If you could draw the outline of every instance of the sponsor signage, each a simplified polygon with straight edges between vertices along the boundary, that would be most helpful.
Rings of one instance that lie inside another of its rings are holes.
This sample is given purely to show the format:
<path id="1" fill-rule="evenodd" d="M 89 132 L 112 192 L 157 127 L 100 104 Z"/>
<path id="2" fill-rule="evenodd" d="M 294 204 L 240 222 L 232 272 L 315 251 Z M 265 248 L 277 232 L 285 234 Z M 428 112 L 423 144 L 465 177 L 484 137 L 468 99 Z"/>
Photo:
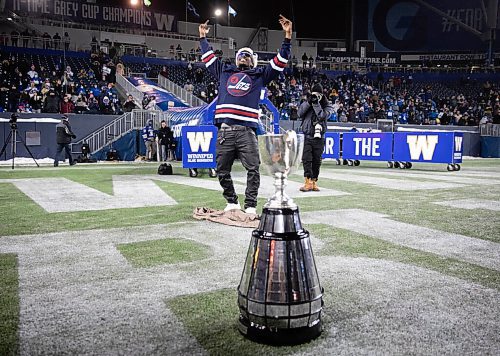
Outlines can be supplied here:
<path id="1" fill-rule="evenodd" d="M 325 60 L 335 63 L 347 63 L 370 64 L 395 64 L 400 63 L 401 59 L 401 55 L 393 53 L 381 52 L 372 52 L 366 53 L 366 56 L 361 56 L 360 52 L 333 52 L 327 55 Z"/>
<path id="2" fill-rule="evenodd" d="M 343 133 L 342 150 L 342 158 L 346 159 L 359 160 L 392 161 L 392 149 L 393 133 L 367 133 L 349 132 L 347 133 Z"/>
<path id="3" fill-rule="evenodd" d="M 215 158 L 216 154 L 217 127 L 210 125 L 203 125 L 201 126 L 183 126 L 181 130 L 182 134 L 182 156 L 183 168 L 216 168 L 216 162 Z"/>
<path id="4" fill-rule="evenodd" d="M 323 159 L 339 159 L 340 157 L 340 133 L 329 132 L 325 132 L 325 145 L 324 150 L 322 156 Z"/>
<path id="5" fill-rule="evenodd" d="M 435 163 L 462 163 L 463 139 L 463 134 L 459 133 L 447 132 L 399 132 L 394 134 L 394 161 L 403 161 Z"/>
<path id="6" fill-rule="evenodd" d="M 71 21 L 82 23 L 87 23 L 89 22 L 114 26 L 140 27 L 146 29 L 161 31 L 171 31 L 175 30 L 174 25 L 175 17 L 166 13 L 158 12 L 152 9 L 138 8 L 122 6 L 110 6 L 80 1 L 44 0 L 7 0 L 6 8 L 22 16 L 31 17 L 50 18 L 66 22 Z M 125 4 L 129 3 L 124 1 Z"/>
<path id="7" fill-rule="evenodd" d="M 357 16 L 355 26 L 358 30 L 357 37 L 374 41 L 376 50 L 381 51 L 434 51 L 438 52 L 453 51 L 475 51 L 486 52 L 485 42 L 481 39 L 480 35 L 488 32 L 487 17 L 482 0 L 429 0 L 421 1 L 381 0 L 368 0 L 367 7 L 364 12 L 368 17 Z M 500 36 L 496 36 L 494 48 L 499 48 Z M 466 26 L 461 26 L 453 20 L 457 20 Z"/>

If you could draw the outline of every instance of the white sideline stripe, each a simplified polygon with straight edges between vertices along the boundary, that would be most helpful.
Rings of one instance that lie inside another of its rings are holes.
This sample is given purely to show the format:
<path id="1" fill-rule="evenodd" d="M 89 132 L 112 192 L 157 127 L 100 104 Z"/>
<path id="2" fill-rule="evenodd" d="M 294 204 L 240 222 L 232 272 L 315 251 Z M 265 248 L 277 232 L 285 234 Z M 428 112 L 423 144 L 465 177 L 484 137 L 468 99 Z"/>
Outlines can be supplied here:
<path id="1" fill-rule="evenodd" d="M 49 213 L 100 210 L 174 205 L 178 203 L 169 196 L 151 180 L 144 179 L 140 180 L 127 179 L 126 176 L 113 176 L 113 195 L 107 194 L 82 184 L 63 178 L 54 178 L 0 179 L 0 183 L 12 183 L 25 194 Z"/>
<path id="2" fill-rule="evenodd" d="M 425 181 L 427 182 L 412 181 L 401 179 L 396 179 L 364 176 L 357 174 L 357 171 L 354 166 L 352 172 L 348 173 L 338 173 L 331 170 L 322 170 L 320 173 L 320 179 L 323 178 L 367 184 L 374 185 L 382 188 L 406 191 L 423 190 L 458 188 L 462 187 L 464 185 L 444 182 L 433 182 Z"/>
<path id="3" fill-rule="evenodd" d="M 359 172 L 363 174 L 382 175 L 401 177 L 407 177 L 423 179 L 421 178 L 444 181 L 474 185 L 489 185 L 500 184 L 500 177 L 490 177 L 490 179 L 482 178 L 470 177 L 464 176 L 465 172 L 462 175 L 462 171 L 445 173 L 437 172 L 420 172 L 403 169 L 397 169 L 397 171 L 389 169 L 385 171 L 379 170 L 359 169 L 353 168 L 356 170 L 349 173 Z"/>
<path id="4" fill-rule="evenodd" d="M 479 209 L 483 209 L 495 211 L 500 211 L 500 202 L 498 201 L 487 200 L 471 199 L 457 199 L 459 200 L 454 200 L 438 202 L 434 202 L 434 204 L 455 208 L 473 210 Z"/>
<path id="5" fill-rule="evenodd" d="M 324 211 L 322 215 L 317 212 L 306 212 L 301 214 L 303 222 L 307 224 L 319 223 L 345 229 L 400 245 L 468 262 L 488 268 L 500 271 L 500 244 L 489 241 L 473 238 L 461 235 L 395 221 L 382 214 L 358 209 L 346 209 Z"/>

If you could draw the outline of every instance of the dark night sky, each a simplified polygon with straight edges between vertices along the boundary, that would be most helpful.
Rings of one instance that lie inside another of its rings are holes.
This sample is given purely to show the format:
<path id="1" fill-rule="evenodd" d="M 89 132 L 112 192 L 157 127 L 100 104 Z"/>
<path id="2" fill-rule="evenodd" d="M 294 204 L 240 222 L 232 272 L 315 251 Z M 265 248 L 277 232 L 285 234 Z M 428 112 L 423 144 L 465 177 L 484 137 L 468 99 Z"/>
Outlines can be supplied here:
<path id="1" fill-rule="evenodd" d="M 294 24 L 294 30 L 299 38 L 345 38 L 348 33 L 349 14 L 351 0 L 316 1 L 292 0 L 285 1 L 265 0 L 230 0 L 230 4 L 237 12 L 237 17 L 231 17 L 231 25 L 236 26 L 256 28 L 259 24 L 270 29 L 282 29 L 278 22 L 279 13 L 291 19 Z M 225 11 L 220 20 L 220 24 L 227 24 L 227 1 L 221 0 L 190 0 L 201 16 L 201 19 L 209 19 L 217 7 Z M 185 21 L 185 7 L 186 1 L 151 0 L 155 9 L 176 15 L 180 21 Z M 188 12 L 188 22 L 200 22 L 202 21 Z M 100 1 L 109 4 L 117 0 Z M 327 9 L 326 3 L 329 7 L 334 10 Z M 209 22 L 214 23 L 213 17 Z M 120 0 L 123 2 L 128 0 Z"/>

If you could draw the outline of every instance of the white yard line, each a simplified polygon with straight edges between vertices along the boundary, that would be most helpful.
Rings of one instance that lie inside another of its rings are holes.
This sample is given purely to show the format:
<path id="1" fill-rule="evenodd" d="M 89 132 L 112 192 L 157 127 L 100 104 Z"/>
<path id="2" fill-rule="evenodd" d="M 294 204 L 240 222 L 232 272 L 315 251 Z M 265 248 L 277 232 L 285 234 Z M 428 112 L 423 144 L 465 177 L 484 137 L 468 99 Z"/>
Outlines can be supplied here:
<path id="1" fill-rule="evenodd" d="M 434 204 L 455 208 L 461 209 L 478 210 L 483 210 L 500 211 L 500 201 L 484 200 L 476 199 L 470 198 L 472 199 L 465 199 L 445 201 L 438 202 L 434 202 Z"/>
<path id="2" fill-rule="evenodd" d="M 409 224 L 392 220 L 387 215 L 356 209 L 322 211 L 321 215 L 316 212 L 306 212 L 301 214 L 304 223 L 319 223 L 345 229 L 400 245 L 448 257 L 457 259 L 500 271 L 500 244 L 492 242 L 424 227 Z"/>

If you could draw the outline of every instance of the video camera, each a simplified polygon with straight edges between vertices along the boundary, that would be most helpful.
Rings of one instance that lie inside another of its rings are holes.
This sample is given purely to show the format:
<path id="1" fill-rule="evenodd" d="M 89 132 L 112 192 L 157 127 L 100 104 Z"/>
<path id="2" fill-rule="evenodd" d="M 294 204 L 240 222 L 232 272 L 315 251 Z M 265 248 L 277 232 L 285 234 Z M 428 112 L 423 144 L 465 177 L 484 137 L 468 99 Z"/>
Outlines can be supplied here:
<path id="1" fill-rule="evenodd" d="M 10 118 L 9 123 L 11 127 L 11 129 L 17 129 L 17 125 L 18 115 L 14 113 L 13 113 Z"/>

